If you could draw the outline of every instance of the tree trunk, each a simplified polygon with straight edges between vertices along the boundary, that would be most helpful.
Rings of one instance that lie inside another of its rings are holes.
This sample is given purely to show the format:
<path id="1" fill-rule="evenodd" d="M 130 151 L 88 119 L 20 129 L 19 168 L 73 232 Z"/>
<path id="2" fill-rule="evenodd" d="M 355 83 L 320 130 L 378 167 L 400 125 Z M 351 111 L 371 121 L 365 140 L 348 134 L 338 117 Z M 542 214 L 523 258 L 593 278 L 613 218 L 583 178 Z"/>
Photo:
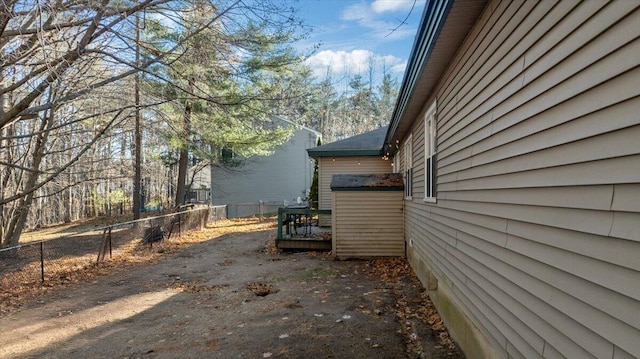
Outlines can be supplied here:
<path id="1" fill-rule="evenodd" d="M 31 192 L 19 200 L 14 212 L 9 220 L 7 231 L 3 233 L 3 237 L 0 239 L 1 243 L 1 247 L 6 247 L 18 244 L 22 232 L 26 223 L 30 207 L 33 202 L 34 192 Z M 52 122 L 53 111 L 49 111 L 49 115 L 42 122 L 39 131 L 40 133 L 37 138 L 34 149 L 33 160 L 31 167 L 27 174 L 26 188 L 30 188 L 34 186 L 38 179 L 40 166 L 44 156 L 44 148 L 48 138 L 49 131 L 45 131 Z"/>
<path id="2" fill-rule="evenodd" d="M 140 122 L 140 91 L 139 84 L 140 82 L 139 73 L 136 73 L 135 78 L 134 90 L 135 94 L 135 103 L 136 107 L 135 114 L 135 165 L 134 163 L 135 171 L 133 182 L 133 219 L 136 220 L 140 218 L 142 207 L 141 199 L 142 163 L 142 136 Z M 139 13 L 136 13 L 135 23 L 136 29 L 136 42 L 135 61 L 137 67 L 139 64 L 139 40 L 140 36 L 139 17 Z"/>
<path id="3" fill-rule="evenodd" d="M 178 163 L 178 176 L 176 190 L 176 207 L 185 204 L 186 200 L 186 180 L 188 164 L 189 136 L 190 130 L 191 110 L 191 106 L 187 103 L 185 107 L 184 120 L 183 125 L 184 143 L 180 150 L 180 153 Z"/>

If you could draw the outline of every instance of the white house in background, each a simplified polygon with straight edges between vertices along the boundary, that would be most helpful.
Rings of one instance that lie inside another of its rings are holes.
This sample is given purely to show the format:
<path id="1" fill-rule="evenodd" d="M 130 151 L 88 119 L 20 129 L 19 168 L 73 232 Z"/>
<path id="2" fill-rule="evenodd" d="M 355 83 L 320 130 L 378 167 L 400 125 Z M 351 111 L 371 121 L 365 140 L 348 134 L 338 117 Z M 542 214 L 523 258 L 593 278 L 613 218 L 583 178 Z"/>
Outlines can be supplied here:
<path id="1" fill-rule="evenodd" d="M 257 213 L 257 207 L 246 205 L 257 201 L 272 202 L 295 201 L 298 197 L 302 199 L 307 197 L 312 182 L 314 163 L 308 158 L 306 150 L 311 147 L 315 147 L 321 134 L 314 130 L 296 125 L 288 121 L 280 119 L 288 125 L 297 127 L 292 136 L 288 141 L 275 148 L 274 153 L 269 156 L 256 156 L 243 160 L 240 166 L 229 169 L 212 166 L 199 172 L 195 177 L 192 189 L 200 191 L 205 188 L 213 189 L 211 201 L 212 205 L 228 205 L 227 209 L 229 218 L 251 215 Z"/>

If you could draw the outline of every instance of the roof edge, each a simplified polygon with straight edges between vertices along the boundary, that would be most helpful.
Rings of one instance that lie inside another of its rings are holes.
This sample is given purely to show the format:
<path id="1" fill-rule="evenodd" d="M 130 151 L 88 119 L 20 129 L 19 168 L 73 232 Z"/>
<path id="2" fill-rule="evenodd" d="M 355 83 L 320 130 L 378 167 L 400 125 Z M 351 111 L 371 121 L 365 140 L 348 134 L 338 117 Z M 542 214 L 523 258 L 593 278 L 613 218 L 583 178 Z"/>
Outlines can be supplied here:
<path id="1" fill-rule="evenodd" d="M 336 157 L 359 156 L 383 156 L 383 150 L 382 148 L 378 150 L 337 150 L 315 151 L 312 149 L 307 149 L 307 152 L 310 157 Z"/>
<path id="2" fill-rule="evenodd" d="M 428 1 L 423 12 L 422 19 L 410 57 L 410 61 L 407 67 L 405 74 L 388 130 L 385 139 L 385 143 L 383 148 L 392 141 L 400 121 L 411 98 L 415 90 L 416 85 L 423 71 L 423 69 L 431 53 L 449 12 L 455 0 L 444 0 L 440 1 Z"/>

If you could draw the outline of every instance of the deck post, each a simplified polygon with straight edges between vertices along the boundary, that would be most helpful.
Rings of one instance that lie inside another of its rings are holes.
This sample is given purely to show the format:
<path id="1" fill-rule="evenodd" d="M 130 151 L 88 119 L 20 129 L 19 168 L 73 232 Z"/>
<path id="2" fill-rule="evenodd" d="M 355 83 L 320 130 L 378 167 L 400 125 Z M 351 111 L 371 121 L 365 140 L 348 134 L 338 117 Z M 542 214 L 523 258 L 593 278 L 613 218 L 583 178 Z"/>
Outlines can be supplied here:
<path id="1" fill-rule="evenodd" d="M 277 238 L 275 239 L 279 240 L 282 239 L 282 225 L 283 221 L 282 214 L 282 208 L 279 208 L 278 210 L 277 221 L 278 219 Z"/>

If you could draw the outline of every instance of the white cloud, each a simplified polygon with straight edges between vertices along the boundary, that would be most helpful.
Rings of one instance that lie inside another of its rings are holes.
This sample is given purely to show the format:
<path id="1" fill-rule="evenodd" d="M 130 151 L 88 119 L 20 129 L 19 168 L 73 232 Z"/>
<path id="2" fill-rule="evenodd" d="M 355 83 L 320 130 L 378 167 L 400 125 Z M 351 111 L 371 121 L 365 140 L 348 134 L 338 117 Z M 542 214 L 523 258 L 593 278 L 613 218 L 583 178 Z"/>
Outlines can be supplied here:
<path id="1" fill-rule="evenodd" d="M 355 4 L 347 7 L 342 13 L 341 19 L 349 21 L 356 21 L 365 20 L 371 17 L 371 10 L 368 5 L 362 4 Z"/>
<path id="2" fill-rule="evenodd" d="M 350 51 L 339 51 L 327 50 L 319 52 L 307 59 L 306 63 L 313 71 L 314 75 L 320 79 L 323 79 L 329 70 L 331 75 L 337 76 L 359 74 L 364 74 L 368 71 L 370 64 L 372 58 L 373 60 L 374 72 L 379 73 L 385 68 L 395 74 L 402 74 L 406 66 L 406 62 L 392 55 L 379 55 L 367 50 L 358 49 Z"/>
<path id="3" fill-rule="evenodd" d="M 412 6 L 414 6 L 414 0 L 375 0 L 371 5 L 372 10 L 377 13 L 389 12 L 400 11 L 407 11 L 411 10 Z"/>
<path id="4" fill-rule="evenodd" d="M 416 5 L 413 10 L 411 10 L 414 4 L 414 0 L 377 0 L 370 4 L 362 3 L 351 5 L 345 8 L 341 15 L 342 20 L 351 21 L 356 22 L 359 26 L 370 29 L 373 37 L 380 40 L 391 41 L 411 36 L 415 34 L 415 29 L 407 25 L 399 26 L 402 20 L 399 18 L 409 14 L 409 11 L 416 11 L 421 7 L 417 4 L 422 4 L 425 0 L 417 0 Z M 391 17 L 383 13 L 390 12 L 398 12 L 400 11 L 404 12 L 401 17 L 395 16 Z"/>
<path id="5" fill-rule="evenodd" d="M 391 67 L 391 72 L 396 73 L 404 73 L 405 70 L 407 65 L 407 61 L 405 61 L 392 66 Z"/>

